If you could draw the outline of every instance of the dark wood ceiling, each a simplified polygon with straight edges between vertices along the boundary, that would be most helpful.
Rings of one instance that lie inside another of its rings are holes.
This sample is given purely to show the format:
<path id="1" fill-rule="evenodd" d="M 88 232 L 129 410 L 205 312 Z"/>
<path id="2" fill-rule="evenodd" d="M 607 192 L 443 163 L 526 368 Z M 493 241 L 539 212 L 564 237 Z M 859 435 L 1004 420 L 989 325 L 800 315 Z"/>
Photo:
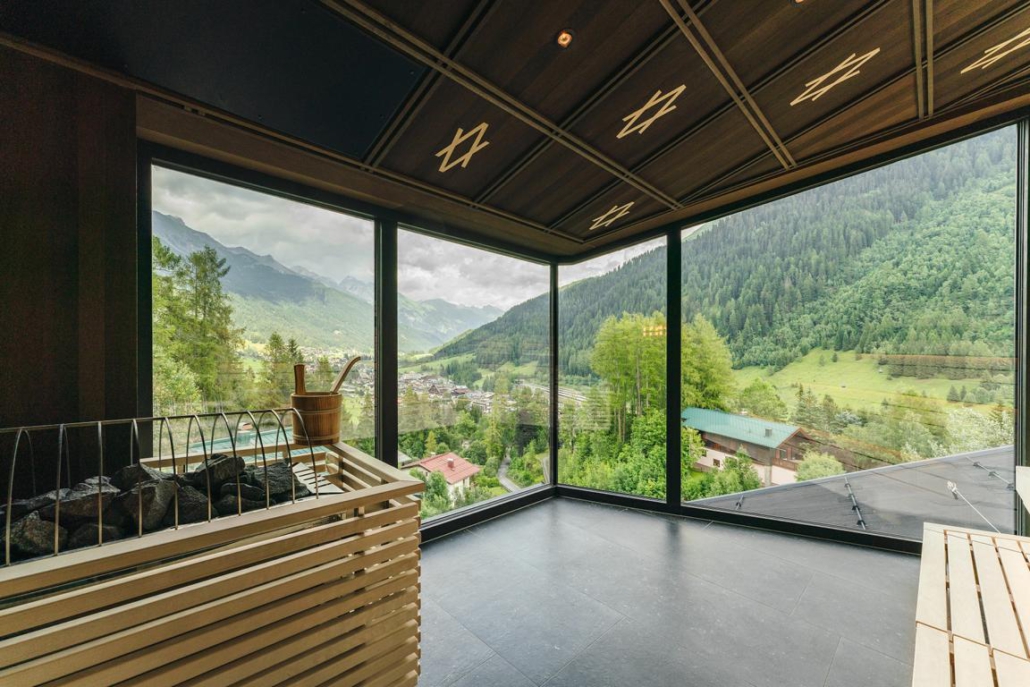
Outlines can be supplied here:
<path id="1" fill-rule="evenodd" d="M 802 185 L 855 161 L 897 150 L 987 116 L 1030 103 L 1030 3 L 1026 0 L 760 0 L 445 0 L 269 0 L 165 3 L 122 0 L 68 7 L 46 0 L 13 0 L 0 8 L 0 29 L 175 91 L 335 154 L 381 188 L 383 204 L 426 218 L 426 223 L 505 241 L 536 253 L 567 259 L 677 223 L 688 224 L 735 203 Z M 563 29 L 573 33 L 570 47 L 559 48 L 556 38 Z M 115 36 L 104 45 L 97 36 Z"/>
<path id="2" fill-rule="evenodd" d="M 368 162 L 523 220 L 516 240 L 533 246 L 532 231 L 566 237 L 579 253 L 672 220 L 690 221 L 692 209 L 733 190 L 794 172 L 888 135 L 931 123 L 1003 86 L 1025 87 L 1030 76 L 1030 3 L 1010 0 L 879 0 L 874 2 L 766 0 L 762 2 L 659 0 L 526 0 L 435 3 L 413 3 L 402 0 L 322 0 L 325 6 L 428 68 L 422 85 L 398 114 L 399 123 L 385 130 Z M 562 50 L 554 40 L 564 28 L 573 32 L 572 45 Z"/>

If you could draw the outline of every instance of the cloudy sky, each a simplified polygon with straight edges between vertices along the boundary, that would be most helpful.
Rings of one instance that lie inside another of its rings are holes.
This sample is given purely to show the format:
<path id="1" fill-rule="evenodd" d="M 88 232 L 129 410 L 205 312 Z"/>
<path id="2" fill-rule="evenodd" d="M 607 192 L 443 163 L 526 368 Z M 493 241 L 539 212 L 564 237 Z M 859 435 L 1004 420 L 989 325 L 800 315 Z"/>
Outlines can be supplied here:
<path id="1" fill-rule="evenodd" d="M 182 219 L 188 226 L 208 234 L 226 246 L 241 246 L 259 254 L 269 254 L 286 266 L 304 268 L 337 281 L 348 276 L 367 282 L 374 281 L 374 243 L 372 222 L 312 206 L 154 166 L 152 183 L 153 209 Z M 493 306 L 506 309 L 547 291 L 548 267 L 404 231 L 400 232 L 398 250 L 398 277 L 400 293 L 416 300 L 439 298 L 466 306 Z M 560 285 L 608 272 L 632 257 L 660 245 L 650 242 L 559 270 Z"/>
<path id="2" fill-rule="evenodd" d="M 573 282 L 607 273 L 615 269 L 638 255 L 648 252 L 664 245 L 664 238 L 657 239 L 612 252 L 596 258 L 573 265 L 559 267 L 559 286 L 562 287 Z"/>

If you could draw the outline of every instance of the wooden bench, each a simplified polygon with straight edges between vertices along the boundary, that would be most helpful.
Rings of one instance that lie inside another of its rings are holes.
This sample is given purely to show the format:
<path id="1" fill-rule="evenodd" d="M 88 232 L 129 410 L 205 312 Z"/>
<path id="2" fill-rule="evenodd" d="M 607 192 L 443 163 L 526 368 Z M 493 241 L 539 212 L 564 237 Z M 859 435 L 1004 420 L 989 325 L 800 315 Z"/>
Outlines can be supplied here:
<path id="1" fill-rule="evenodd" d="M 912 686 L 919 687 L 1030 687 L 1030 538 L 927 523 L 924 532 L 916 618 L 916 645 Z"/>

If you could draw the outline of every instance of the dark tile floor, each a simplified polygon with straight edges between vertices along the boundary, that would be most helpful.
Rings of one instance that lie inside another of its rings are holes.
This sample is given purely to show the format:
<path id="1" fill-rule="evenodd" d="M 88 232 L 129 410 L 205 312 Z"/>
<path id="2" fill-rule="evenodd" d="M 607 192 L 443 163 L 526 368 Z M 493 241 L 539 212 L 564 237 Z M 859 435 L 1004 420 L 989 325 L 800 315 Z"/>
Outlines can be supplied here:
<path id="1" fill-rule="evenodd" d="M 919 560 L 914 557 L 694 520 L 640 512 L 562 498 L 550 500 L 425 545 L 423 552 L 422 687 L 603 687 L 703 687 L 901 687 L 910 684 Z"/>

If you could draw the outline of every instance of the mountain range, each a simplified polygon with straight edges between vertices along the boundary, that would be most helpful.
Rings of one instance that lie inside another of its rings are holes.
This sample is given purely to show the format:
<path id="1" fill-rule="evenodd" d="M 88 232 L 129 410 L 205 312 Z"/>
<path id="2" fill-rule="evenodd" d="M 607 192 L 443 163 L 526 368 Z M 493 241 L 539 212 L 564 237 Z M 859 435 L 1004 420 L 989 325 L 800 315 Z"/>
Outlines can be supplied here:
<path id="1" fill-rule="evenodd" d="M 684 232 L 682 258 L 684 317 L 705 316 L 726 340 L 737 367 L 756 365 L 781 368 L 815 348 L 935 356 L 1012 356 L 1014 333 L 1015 180 L 1016 136 L 1010 127 L 719 219 L 694 232 Z M 664 246 L 634 258 L 611 272 L 567 285 L 559 291 L 559 364 L 565 375 L 591 375 L 590 354 L 598 328 L 606 318 L 665 310 L 667 252 Z M 544 295 L 511 308 L 503 316 L 437 349 L 438 358 L 472 353 L 480 366 L 548 360 L 548 296 Z"/>
<path id="2" fill-rule="evenodd" d="M 221 282 L 232 302 L 234 324 L 244 329 L 244 339 L 263 343 L 273 331 L 296 339 L 301 346 L 371 352 L 374 344 L 374 285 L 349 276 L 337 281 L 299 266 L 287 267 L 269 255 L 260 255 L 246 248 L 226 246 L 207 234 L 189 227 L 180 218 L 153 211 L 152 216 L 152 234 L 180 257 L 211 246 L 230 269 Z M 500 316 L 504 312 L 498 308 L 461 306 L 441 299 L 418 301 L 399 295 L 398 304 L 399 348 L 401 352 L 429 351 Z"/>

